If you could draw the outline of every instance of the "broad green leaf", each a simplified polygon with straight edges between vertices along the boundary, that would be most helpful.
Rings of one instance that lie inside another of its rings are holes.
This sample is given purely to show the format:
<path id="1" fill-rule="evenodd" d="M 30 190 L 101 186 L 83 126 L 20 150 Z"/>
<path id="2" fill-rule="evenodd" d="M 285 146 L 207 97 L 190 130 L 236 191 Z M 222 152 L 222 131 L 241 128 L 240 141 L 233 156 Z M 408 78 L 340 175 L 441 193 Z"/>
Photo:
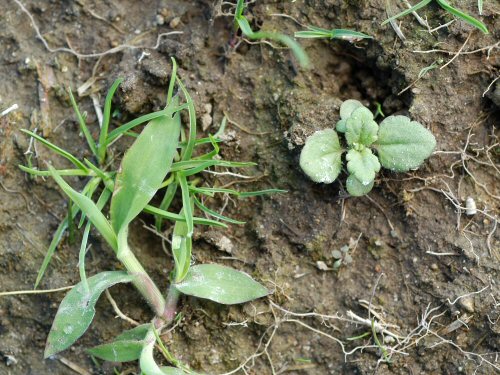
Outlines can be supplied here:
<path id="1" fill-rule="evenodd" d="M 354 111 L 355 110 L 364 106 L 362 103 L 357 100 L 353 99 L 349 99 L 344 101 L 341 105 L 340 110 L 340 115 L 341 119 L 343 119 L 347 120 L 351 116 Z"/>
<path id="2" fill-rule="evenodd" d="M 107 361 L 114 362 L 123 362 L 132 361 L 136 360 L 140 358 L 143 347 L 143 341 L 127 340 L 122 340 L 106 344 L 99 345 L 87 350 L 88 353 L 94 356 Z"/>
<path id="3" fill-rule="evenodd" d="M 121 271 L 108 271 L 102 272 L 88 279 L 89 293 L 87 293 L 82 283 L 77 284 L 64 298 L 60 305 L 47 340 L 44 356 L 46 358 L 66 349 L 85 333 L 93 319 L 95 312 L 95 305 L 102 292 L 108 288 L 118 283 L 125 282 L 132 282 L 133 276 Z"/>
<path id="4" fill-rule="evenodd" d="M 341 168 L 341 157 L 343 150 L 340 145 L 337 133 L 332 129 L 328 129 L 319 131 L 308 137 L 300 156 L 300 165 L 303 171 L 315 182 L 332 183 L 339 175 Z"/>
<path id="5" fill-rule="evenodd" d="M 119 335 L 115 338 L 115 341 L 122 341 L 126 340 L 130 341 L 131 340 L 140 341 L 144 340 L 148 332 L 150 327 L 149 323 L 145 324 L 143 324 L 135 327 L 131 329 L 124 331 Z"/>
<path id="6" fill-rule="evenodd" d="M 156 363 L 154 359 L 153 352 L 156 339 L 155 336 L 153 327 L 151 327 L 148 332 L 144 341 L 143 348 L 141 353 L 139 362 L 141 371 L 146 375 L 165 375 L 160 368 Z"/>
<path id="7" fill-rule="evenodd" d="M 402 172 L 414 169 L 421 165 L 425 159 L 431 155 L 436 145 L 436 140 L 432 133 L 416 121 L 411 121 L 407 116 L 390 116 L 381 123 L 378 136 L 379 138 L 374 145 L 377 151 L 381 165 L 394 171 Z"/>
<path id="8" fill-rule="evenodd" d="M 148 123 L 136 140 L 126 153 L 122 161 L 120 169 L 116 177 L 110 211 L 112 225 L 117 233 L 131 222 L 145 207 L 160 187 L 171 166 L 179 140 L 180 130 L 180 117 L 177 112 L 173 117 L 165 116 L 157 118 Z"/>
<path id="9" fill-rule="evenodd" d="M 365 148 L 360 151 L 352 149 L 348 151 L 346 159 L 348 161 L 347 166 L 348 171 L 356 177 L 363 185 L 367 185 L 373 182 L 376 172 L 379 172 L 380 168 L 380 164 L 377 158 L 369 148 Z"/>
<path id="10" fill-rule="evenodd" d="M 361 196 L 365 195 L 370 192 L 374 185 L 374 181 L 366 185 L 360 182 L 357 178 L 352 175 L 349 175 L 346 182 L 346 188 L 350 195 L 355 196 Z"/>
<path id="11" fill-rule="evenodd" d="M 373 120 L 373 113 L 365 107 L 361 107 L 354 110 L 351 115 L 346 121 L 346 130 L 345 135 L 347 143 L 351 146 L 356 148 L 359 145 L 369 146 L 377 140 L 378 124 Z"/>
<path id="12" fill-rule="evenodd" d="M 254 280 L 247 274 L 228 267 L 215 264 L 200 265 L 192 266 L 187 275 L 182 282 L 175 285 L 178 290 L 184 294 L 211 300 L 223 304 L 237 304 L 247 302 L 268 295 L 269 291 L 262 285 Z"/>
<path id="13" fill-rule="evenodd" d="M 49 166 L 52 176 L 61 188 L 89 219 L 113 249 L 117 250 L 117 242 L 116 235 L 108 221 L 93 201 L 89 198 L 73 189 L 58 175 L 56 170 L 53 167 Z"/>
<path id="14" fill-rule="evenodd" d="M 175 276 L 175 282 L 180 282 L 186 277 L 191 263 L 192 241 L 192 236 L 187 235 L 189 231 L 187 222 L 177 221 L 175 224 L 172 239 L 172 251 L 174 258 L 176 275 Z M 184 209 L 180 211 L 180 215 L 185 215 Z M 188 200 L 188 204 L 192 210 L 191 203 Z"/>

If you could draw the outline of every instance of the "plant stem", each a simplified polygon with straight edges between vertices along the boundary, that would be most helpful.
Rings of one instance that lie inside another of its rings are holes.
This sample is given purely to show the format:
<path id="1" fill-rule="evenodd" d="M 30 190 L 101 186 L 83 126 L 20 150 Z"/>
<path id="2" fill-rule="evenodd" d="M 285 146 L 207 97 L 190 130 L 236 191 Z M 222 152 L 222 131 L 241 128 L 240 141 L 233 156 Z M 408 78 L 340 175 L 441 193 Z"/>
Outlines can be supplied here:
<path id="1" fill-rule="evenodd" d="M 118 249 L 116 254 L 118 259 L 125 267 L 130 274 L 138 276 L 133 283 L 142 295 L 158 317 L 162 317 L 166 308 L 163 296 L 157 286 L 144 269 L 130 249 L 127 242 L 127 230 L 122 230 L 118 236 Z"/>
<path id="2" fill-rule="evenodd" d="M 164 323 L 167 324 L 171 323 L 174 319 L 176 314 L 177 304 L 180 296 L 180 292 L 175 287 L 173 283 L 172 283 L 169 288 L 168 294 L 167 294 L 165 307 L 162 316 L 163 320 L 164 318 Z"/>

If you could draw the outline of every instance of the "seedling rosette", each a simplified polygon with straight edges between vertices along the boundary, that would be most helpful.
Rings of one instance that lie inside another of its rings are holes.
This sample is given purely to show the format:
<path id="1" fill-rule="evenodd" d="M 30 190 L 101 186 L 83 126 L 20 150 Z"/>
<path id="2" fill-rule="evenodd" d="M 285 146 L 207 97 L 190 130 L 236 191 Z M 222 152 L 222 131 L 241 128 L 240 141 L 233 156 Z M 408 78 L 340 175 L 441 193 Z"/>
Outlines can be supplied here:
<path id="1" fill-rule="evenodd" d="M 342 169 L 342 155 L 346 151 L 347 169 L 349 174 L 346 184 L 347 191 L 353 196 L 361 196 L 370 192 L 374 184 L 375 177 L 382 167 L 398 172 L 405 172 L 419 167 L 432 153 L 436 145 L 436 141 L 432 133 L 416 121 L 412 121 L 406 116 L 390 116 L 384 119 L 379 126 L 374 120 L 374 114 L 357 100 L 351 99 L 343 102 L 340 109 L 340 119 L 336 125 L 336 131 L 332 129 L 321 130 L 308 137 L 300 156 L 300 167 L 314 182 L 331 183 L 336 180 Z M 337 133 L 344 134 L 347 148 L 342 147 Z"/>

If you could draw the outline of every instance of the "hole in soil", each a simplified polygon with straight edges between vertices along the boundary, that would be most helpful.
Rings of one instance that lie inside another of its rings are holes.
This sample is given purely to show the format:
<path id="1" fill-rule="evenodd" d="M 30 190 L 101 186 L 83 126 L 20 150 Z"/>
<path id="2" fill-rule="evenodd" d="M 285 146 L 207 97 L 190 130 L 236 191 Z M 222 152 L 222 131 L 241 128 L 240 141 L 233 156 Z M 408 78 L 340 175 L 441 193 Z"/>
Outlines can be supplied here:
<path id="1" fill-rule="evenodd" d="M 306 137 L 317 130 L 333 127 L 339 118 L 339 110 L 341 102 L 347 99 L 358 99 L 375 112 L 377 105 L 381 105 L 382 110 L 386 116 L 408 109 L 413 101 L 409 90 L 398 97 L 398 89 L 406 86 L 406 81 L 402 73 L 392 68 L 381 47 L 373 42 L 365 48 L 357 48 L 347 43 L 336 42 L 332 47 L 331 44 L 318 43 L 306 49 L 314 64 L 300 88 L 294 88 L 283 96 L 283 105 L 280 109 L 280 118 L 283 128 L 287 130 L 289 148 L 293 148 L 304 144 Z"/>

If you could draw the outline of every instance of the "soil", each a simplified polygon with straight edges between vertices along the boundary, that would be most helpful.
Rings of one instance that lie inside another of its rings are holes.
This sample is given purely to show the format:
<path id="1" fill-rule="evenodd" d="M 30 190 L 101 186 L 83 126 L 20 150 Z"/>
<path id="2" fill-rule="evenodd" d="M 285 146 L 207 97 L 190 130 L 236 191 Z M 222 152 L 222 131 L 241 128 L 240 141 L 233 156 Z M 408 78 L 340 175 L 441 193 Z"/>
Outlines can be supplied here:
<path id="1" fill-rule="evenodd" d="M 207 182 L 222 185 L 239 180 L 234 186 L 242 189 L 285 188 L 289 193 L 235 201 L 213 200 L 210 207 L 219 208 L 226 204 L 225 214 L 248 222 L 243 226 L 232 226 L 227 230 L 197 228 L 194 250 L 195 262 L 224 264 L 247 272 L 275 291 L 269 298 L 239 306 L 226 307 L 188 297 L 181 300 L 182 321 L 164 339 L 174 355 L 201 373 L 218 374 L 233 370 L 258 351 L 241 374 L 500 374 L 500 241 L 497 220 L 500 199 L 498 130 L 500 84 L 489 85 L 499 74 L 500 5 L 492 1 L 485 2 L 482 19 L 492 33 L 485 35 L 458 21 L 431 34 L 411 15 L 401 19 L 402 41 L 389 26 L 379 26 L 386 17 L 385 0 L 309 0 L 252 2 L 245 12 L 255 29 L 277 30 L 290 35 L 304 24 L 328 28 L 351 28 L 372 35 L 375 39 L 356 43 L 337 40 L 300 40 L 314 64 L 309 71 L 301 68 L 287 49 L 262 43 L 248 43 L 234 36 L 230 5 L 217 1 L 22 0 L 52 51 L 48 50 L 37 36 L 28 17 L 15 0 L 5 0 L 0 15 L 0 111 L 18 103 L 19 108 L 0 118 L 0 287 L 1 291 L 30 290 L 53 234 L 65 212 L 67 201 L 51 179 L 29 178 L 16 166 L 27 162 L 26 150 L 32 150 L 32 162 L 42 168 L 48 160 L 58 166 L 68 165 L 40 144 L 34 147 L 20 129 L 32 129 L 81 158 L 89 156 L 63 87 L 77 88 L 93 77 L 92 85 L 78 100 L 97 134 L 97 120 L 90 92 L 102 106 L 107 89 L 116 77 L 125 77 L 114 104 L 117 123 L 162 107 L 170 72 L 170 57 L 177 58 L 180 75 L 196 102 L 200 131 L 215 133 L 225 112 L 230 119 L 221 153 L 225 159 L 255 161 L 258 166 L 243 173 L 257 177 L 243 182 L 232 176 L 220 176 Z M 369 196 L 353 199 L 344 191 L 345 173 L 332 185 L 313 184 L 299 169 L 298 158 L 307 135 L 336 124 L 340 102 L 354 97 L 374 110 L 379 102 L 385 115 L 404 113 L 425 125 L 437 136 L 436 152 L 420 169 L 404 174 L 381 171 Z M 135 363 L 116 364 L 91 361 L 84 349 L 110 340 L 131 325 L 119 319 L 104 296 L 98 303 L 96 318 L 88 331 L 71 349 L 44 361 L 44 343 L 64 292 L 0 297 L 0 374 L 107 374 L 136 372 Z M 158 284 L 165 288 L 173 259 L 163 251 L 161 239 L 143 228 L 154 221 L 144 214 L 133 225 L 131 246 Z M 79 242 L 65 237 L 39 288 L 43 290 L 76 284 Z M 410 339 L 403 353 L 390 353 L 391 339 L 378 334 L 375 343 L 370 324 L 354 324 L 343 320 L 288 314 L 271 305 L 271 301 L 289 312 L 321 314 L 347 318 L 349 311 L 368 321 L 374 317 L 388 325 L 388 329 Z M 117 286 L 110 291 L 125 314 L 143 323 L 151 320 L 151 313 L 131 286 Z M 97 233 L 92 234 L 87 273 L 121 267 Z M 124 44 L 154 47 L 158 33 L 181 31 L 161 39 L 157 48 L 125 48 L 100 58 L 86 57 L 55 49 L 62 46 L 88 55 Z M 434 3 L 419 12 L 433 28 L 453 19 Z M 354 261 L 333 272 L 333 251 L 347 245 Z M 474 199 L 478 212 L 468 217 L 463 209 L 468 196 Z M 477 2 L 458 2 L 462 10 L 477 16 Z M 435 62 L 440 65 L 417 80 L 420 71 Z M 123 141 L 112 148 L 117 156 L 127 147 Z M 70 184 L 81 187 L 84 181 L 70 177 Z M 341 339 L 349 356 L 333 338 Z"/>

